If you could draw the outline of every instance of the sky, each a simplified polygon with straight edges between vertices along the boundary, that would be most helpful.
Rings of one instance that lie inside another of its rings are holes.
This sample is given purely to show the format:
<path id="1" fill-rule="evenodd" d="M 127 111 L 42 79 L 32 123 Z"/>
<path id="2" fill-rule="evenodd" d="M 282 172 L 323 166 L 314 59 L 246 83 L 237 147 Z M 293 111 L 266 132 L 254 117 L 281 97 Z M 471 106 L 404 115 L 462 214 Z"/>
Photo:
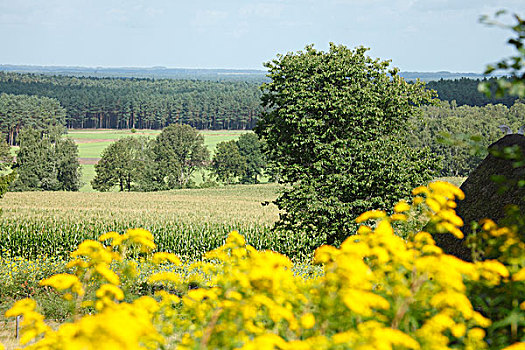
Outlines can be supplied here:
<path id="1" fill-rule="evenodd" d="M 105 67 L 139 67 L 264 69 L 263 63 L 272 60 L 279 54 L 301 50 L 311 43 L 318 49 L 326 51 L 331 41 L 352 48 L 359 46 L 370 47 L 369 56 L 392 60 L 392 64 L 404 71 L 421 71 L 482 72 L 486 66 L 512 54 L 512 49 L 506 42 L 512 33 L 508 29 L 487 26 L 478 22 L 481 15 L 492 15 L 501 8 L 525 17 L 525 0 L 247 0 L 34 0 L 0 0 L 0 34 L 2 41 L 0 64 Z M 510 17 L 501 17 L 502 20 L 512 23 Z"/>

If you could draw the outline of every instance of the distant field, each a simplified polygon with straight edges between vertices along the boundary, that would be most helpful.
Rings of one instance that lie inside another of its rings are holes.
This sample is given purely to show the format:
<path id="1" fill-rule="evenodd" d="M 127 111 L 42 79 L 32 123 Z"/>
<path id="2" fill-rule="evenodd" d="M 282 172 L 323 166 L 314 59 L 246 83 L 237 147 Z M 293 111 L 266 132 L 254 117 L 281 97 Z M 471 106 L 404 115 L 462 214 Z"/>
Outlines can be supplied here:
<path id="1" fill-rule="evenodd" d="M 95 175 L 94 165 L 99 160 L 103 150 L 118 139 L 131 136 L 141 136 L 154 137 L 160 133 L 160 130 L 137 130 L 136 134 L 128 130 L 98 129 L 69 129 L 66 136 L 74 140 L 77 144 L 79 148 L 79 156 L 83 171 L 82 180 L 84 184 L 80 190 L 82 192 L 93 192 L 90 182 Z M 228 141 L 237 139 L 240 135 L 250 131 L 240 130 L 201 130 L 200 133 L 204 136 L 205 144 L 212 153 L 215 149 L 217 144 L 222 141 Z M 201 174 L 197 174 L 195 180 L 197 183 L 201 181 Z"/>

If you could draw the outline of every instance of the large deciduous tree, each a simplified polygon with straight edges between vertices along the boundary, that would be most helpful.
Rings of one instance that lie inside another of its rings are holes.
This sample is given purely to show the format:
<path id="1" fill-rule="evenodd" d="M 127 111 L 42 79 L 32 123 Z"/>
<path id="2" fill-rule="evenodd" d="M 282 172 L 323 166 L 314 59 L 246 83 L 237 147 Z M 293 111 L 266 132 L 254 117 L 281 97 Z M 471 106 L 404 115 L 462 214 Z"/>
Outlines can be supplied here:
<path id="1" fill-rule="evenodd" d="M 267 155 L 277 168 L 281 182 L 288 184 L 275 202 L 283 212 L 275 228 L 295 235 L 312 246 L 324 243 L 337 243 L 355 231 L 354 218 L 363 211 L 374 208 L 390 208 L 394 202 L 408 194 L 410 189 L 430 179 L 435 162 L 423 152 L 407 147 L 403 139 L 408 118 L 416 112 L 415 106 L 430 101 L 434 93 L 424 90 L 424 84 L 420 82 L 409 84 L 400 77 L 397 69 L 389 67 L 389 62 L 371 58 L 366 55 L 367 48 L 350 49 L 332 44 L 328 52 L 319 51 L 310 46 L 303 51 L 281 55 L 266 64 L 271 82 L 264 84 L 262 102 L 265 109 L 256 128 L 257 134 L 267 142 Z"/>
<path id="2" fill-rule="evenodd" d="M 107 191 L 118 184 L 120 191 L 131 191 L 133 184 L 137 184 L 140 179 L 145 167 L 147 150 L 149 139 L 140 137 L 125 137 L 108 146 L 102 153 L 101 159 L 95 166 L 96 175 L 91 183 L 93 188 L 100 191 Z"/>
<path id="3" fill-rule="evenodd" d="M 218 142 L 212 161 L 211 166 L 212 171 L 219 181 L 229 184 L 233 183 L 238 178 L 244 175 L 246 168 L 246 160 L 239 151 L 239 148 L 235 140 Z"/>
<path id="4" fill-rule="evenodd" d="M 205 166 L 209 159 L 209 152 L 207 148 L 204 144 L 204 137 L 200 135 L 196 129 L 188 125 L 172 124 L 164 129 L 157 137 L 153 143 L 145 181 L 150 183 L 149 189 L 169 189 L 186 187 L 189 183 L 194 172 L 199 168 Z"/>
<path id="5" fill-rule="evenodd" d="M 80 187 L 81 183 L 80 178 L 81 176 L 80 165 L 78 161 L 78 146 L 71 140 L 67 139 L 63 139 L 61 133 L 62 129 L 58 128 L 50 128 L 41 130 L 29 129 L 23 129 L 20 133 L 20 147 L 14 167 L 18 176 L 12 185 L 13 189 L 22 191 L 29 190 L 56 190 L 77 191 Z"/>
<path id="6" fill-rule="evenodd" d="M 251 132 L 242 134 L 237 141 L 237 145 L 241 156 L 245 159 L 245 168 L 243 176 L 241 180 L 244 183 L 258 183 L 258 176 L 261 176 L 266 163 L 264 155 L 262 151 L 262 144 L 257 135 Z"/>

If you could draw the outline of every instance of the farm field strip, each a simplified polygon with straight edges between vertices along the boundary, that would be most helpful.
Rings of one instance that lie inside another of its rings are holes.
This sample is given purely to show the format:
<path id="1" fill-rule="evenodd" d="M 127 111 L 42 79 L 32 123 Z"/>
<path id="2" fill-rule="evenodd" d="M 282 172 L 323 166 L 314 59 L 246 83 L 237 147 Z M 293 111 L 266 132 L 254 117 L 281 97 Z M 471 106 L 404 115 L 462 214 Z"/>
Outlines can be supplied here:
<path id="1" fill-rule="evenodd" d="M 67 256 L 83 239 L 95 239 L 100 235 L 109 231 L 122 232 L 129 228 L 142 227 L 151 231 L 154 235 L 160 250 L 172 251 L 186 258 L 199 258 L 201 254 L 222 244 L 227 234 L 233 230 L 237 230 L 247 236 L 248 241 L 258 248 L 269 248 L 275 245 L 277 237 L 270 235 L 270 228 L 278 217 L 278 209 L 272 205 L 264 206 L 260 203 L 275 199 L 278 185 L 271 184 L 263 185 L 243 185 L 204 189 L 178 190 L 166 192 L 136 193 L 16 192 L 7 193 L 2 201 L 3 214 L 0 218 L 0 252 L 3 248 L 12 255 L 30 258 L 46 254 Z"/>

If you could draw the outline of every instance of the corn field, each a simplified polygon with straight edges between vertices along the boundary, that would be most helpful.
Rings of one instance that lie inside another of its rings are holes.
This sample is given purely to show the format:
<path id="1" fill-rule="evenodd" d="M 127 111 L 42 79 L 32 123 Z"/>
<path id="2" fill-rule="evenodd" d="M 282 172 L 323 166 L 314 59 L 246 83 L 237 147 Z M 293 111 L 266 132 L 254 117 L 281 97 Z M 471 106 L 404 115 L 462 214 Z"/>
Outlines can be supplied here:
<path id="1" fill-rule="evenodd" d="M 275 198 L 278 189 L 277 185 L 255 185 L 150 193 L 84 193 L 62 192 L 40 192 L 8 193 L 1 201 L 3 211 L 0 217 L 0 254 L 28 258 L 34 258 L 42 256 L 67 256 L 81 242 L 86 239 L 96 239 L 99 235 L 111 231 L 122 233 L 128 228 L 141 227 L 151 231 L 155 238 L 158 250 L 174 252 L 185 259 L 200 258 L 203 253 L 222 245 L 228 233 L 233 230 L 237 230 L 247 237 L 248 241 L 258 249 L 274 249 L 279 247 L 279 239 L 270 233 L 270 228 L 278 217 L 278 209 L 273 205 L 261 205 Z"/>

